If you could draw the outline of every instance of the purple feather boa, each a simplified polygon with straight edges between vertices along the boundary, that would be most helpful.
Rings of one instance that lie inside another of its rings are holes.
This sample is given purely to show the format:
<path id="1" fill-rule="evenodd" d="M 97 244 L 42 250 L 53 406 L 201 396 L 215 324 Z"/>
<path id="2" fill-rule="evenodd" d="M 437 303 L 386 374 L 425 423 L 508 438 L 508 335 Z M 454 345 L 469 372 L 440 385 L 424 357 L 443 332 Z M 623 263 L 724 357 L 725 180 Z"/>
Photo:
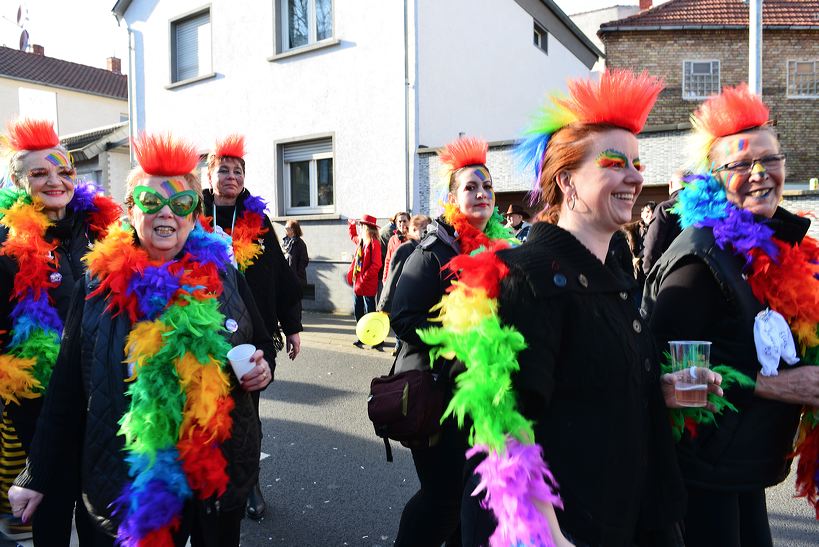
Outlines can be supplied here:
<path id="1" fill-rule="evenodd" d="M 35 298 L 30 294 L 18 301 L 10 314 L 14 324 L 11 346 L 15 346 L 24 341 L 29 337 L 31 330 L 36 328 L 49 329 L 57 333 L 62 333 L 63 324 L 55 308 L 50 304 L 46 293 L 41 293 L 40 298 Z"/>
<path id="2" fill-rule="evenodd" d="M 707 218 L 697 225 L 712 228 L 716 243 L 721 249 L 731 251 L 735 254 L 743 256 L 745 260 L 746 266 L 750 265 L 752 258 L 751 250 L 758 249 L 776 260 L 778 256 L 778 250 L 773 240 L 774 231 L 763 222 L 757 222 L 751 212 L 730 205 L 726 209 L 728 215 L 724 218 Z"/>
<path id="3" fill-rule="evenodd" d="M 182 512 L 184 504 L 184 499 L 167 490 L 165 484 L 157 479 L 146 484 L 144 489 L 138 490 L 127 487 L 119 498 L 115 501 L 115 505 L 130 508 L 127 518 L 123 520 L 118 529 L 118 544 L 128 547 L 138 547 L 140 540 L 150 533 L 170 525 Z"/>
<path id="4" fill-rule="evenodd" d="M 490 539 L 491 546 L 528 545 L 550 546 L 554 545 L 552 534 L 547 517 L 535 503 L 548 504 L 562 508 L 562 502 L 555 492 L 556 481 L 543 460 L 542 449 L 536 444 L 523 444 L 510 437 L 507 441 L 505 454 L 497 454 L 484 445 L 476 445 L 467 452 L 467 458 L 484 452 L 488 456 L 477 466 L 476 471 L 482 480 L 473 492 L 473 496 L 485 491 L 484 507 L 491 509 L 499 523 Z"/>
<path id="5" fill-rule="evenodd" d="M 142 276 L 132 276 L 127 291 L 128 295 L 135 294 L 141 310 L 149 320 L 155 319 L 166 307 L 180 286 L 181 272 L 177 275 L 172 274 L 169 270 L 170 263 L 166 263 L 160 266 L 150 266 L 146 268 Z"/>
<path id="6" fill-rule="evenodd" d="M 261 197 L 250 195 L 245 199 L 243 203 L 245 210 L 254 213 L 264 216 L 265 212 L 267 208 L 267 204 Z"/>
<path id="7" fill-rule="evenodd" d="M 97 195 L 101 193 L 101 190 L 95 185 L 91 183 L 77 183 L 74 189 L 74 196 L 67 206 L 72 210 L 76 212 L 84 211 L 93 212 L 97 210 L 94 200 Z"/>
<path id="8" fill-rule="evenodd" d="M 198 222 L 189 234 L 188 239 L 185 245 L 185 251 L 190 253 L 197 257 L 198 261 L 204 264 L 210 263 L 215 265 L 220 271 L 231 267 L 231 262 L 227 240 L 222 236 L 215 233 L 207 232 Z"/>

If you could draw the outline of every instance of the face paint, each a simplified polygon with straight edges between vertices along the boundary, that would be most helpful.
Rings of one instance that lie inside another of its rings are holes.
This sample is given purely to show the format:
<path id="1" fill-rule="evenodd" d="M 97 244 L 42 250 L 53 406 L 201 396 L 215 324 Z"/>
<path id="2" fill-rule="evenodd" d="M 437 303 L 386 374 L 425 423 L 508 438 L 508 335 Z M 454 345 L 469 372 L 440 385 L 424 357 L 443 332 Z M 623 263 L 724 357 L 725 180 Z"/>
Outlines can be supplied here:
<path id="1" fill-rule="evenodd" d="M 640 158 L 635 158 L 632 163 L 633 163 L 634 168 L 639 172 L 643 172 L 645 168 L 641 162 Z"/>
<path id="2" fill-rule="evenodd" d="M 736 192 L 740 185 L 742 184 L 743 176 L 733 172 L 729 172 L 729 173 L 726 179 L 726 185 L 728 189 L 732 192 Z"/>
<path id="3" fill-rule="evenodd" d="M 625 155 L 613 149 L 607 149 L 598 156 L 596 160 L 597 165 L 602 168 L 625 168 L 627 164 L 627 159 Z"/>
<path id="4" fill-rule="evenodd" d="M 44 158 L 50 163 L 55 166 L 68 166 L 69 164 L 67 158 L 61 154 L 51 153 Z"/>
<path id="5" fill-rule="evenodd" d="M 744 151 L 748 146 L 748 139 L 744 138 L 737 140 L 737 151 Z"/>
<path id="6" fill-rule="evenodd" d="M 753 165 L 751 173 L 753 174 L 757 174 L 764 175 L 766 172 L 766 170 L 761 163 L 761 162 L 756 161 Z"/>
<path id="7" fill-rule="evenodd" d="M 475 169 L 474 175 L 482 182 L 489 180 L 491 180 L 491 176 L 486 168 L 482 166 L 473 168 Z"/>
<path id="8" fill-rule="evenodd" d="M 179 180 L 175 179 L 166 179 L 161 184 L 162 188 L 168 193 L 168 196 L 171 196 L 184 190 L 184 187 Z"/>

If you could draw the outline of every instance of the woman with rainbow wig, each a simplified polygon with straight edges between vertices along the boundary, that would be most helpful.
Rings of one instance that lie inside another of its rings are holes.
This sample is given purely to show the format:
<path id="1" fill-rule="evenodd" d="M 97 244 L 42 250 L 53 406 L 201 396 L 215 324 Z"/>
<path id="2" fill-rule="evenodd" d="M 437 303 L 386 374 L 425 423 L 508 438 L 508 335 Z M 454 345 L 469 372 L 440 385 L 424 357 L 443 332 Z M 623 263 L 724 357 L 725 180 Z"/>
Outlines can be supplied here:
<path id="1" fill-rule="evenodd" d="M 622 70 L 604 73 L 599 82 L 583 79 L 570 81 L 568 98 L 552 97 L 521 143 L 519 152 L 535 172 L 534 198 L 546 204 L 526 243 L 516 248 L 457 256 L 447 267 L 459 278 L 440 304 L 442 325 L 420 335 L 435 356 L 449 356 L 464 364 L 446 414 L 470 426 L 470 467 L 476 470 L 465 491 L 462 524 L 464 545 L 520 546 L 562 545 L 597 546 L 682 546 L 678 528 L 686 498 L 676 461 L 666 406 L 676 406 L 673 395 L 676 376 L 660 374 L 659 352 L 634 302 L 635 280 L 610 260 L 607 252 L 612 235 L 629 220 L 643 184 L 637 137 L 663 85 L 655 78 Z M 719 394 L 718 375 L 710 374 L 711 390 Z"/>
<path id="2" fill-rule="evenodd" d="M 228 244 L 222 236 L 208 232 L 196 220 L 201 211 L 202 189 L 195 170 L 200 158 L 195 147 L 171 135 L 141 135 L 131 143 L 139 165 L 128 176 L 126 195 L 127 222 L 112 225 L 84 259 L 88 272 L 84 282 L 77 284 L 58 361 L 54 370 L 26 468 L 9 493 L 16 514 L 27 520 L 49 496 L 49 486 L 62 471 L 63 453 L 82 448 L 82 499 L 97 525 L 91 546 L 120 545 L 132 547 L 185 546 L 189 535 L 193 546 L 237 547 L 246 500 L 258 476 L 259 430 L 251 393 L 269 385 L 275 348 L 243 277 L 232 265 Z M 238 379 L 226 361 L 231 346 L 245 343 L 256 345 L 251 370 Z"/>
<path id="3" fill-rule="evenodd" d="M 79 495 L 78 453 L 56 444 L 51 449 L 62 454 L 65 471 L 49 487 L 51 495 L 34 522 L 14 522 L 11 516 L 18 508 L 8 502 L 6 494 L 12 482 L 23 468 L 60 346 L 60 340 L 74 287 L 84 273 L 82 258 L 92 241 L 105 235 L 107 226 L 119 218 L 121 210 L 111 199 L 101 195 L 95 186 L 78 182 L 69 153 L 62 147 L 51 121 L 20 119 L 8 124 L 8 136 L 0 146 L 8 155 L 8 171 L 13 185 L 0 190 L 0 331 L 0 396 L 5 404 L 0 441 L 0 510 L 3 514 L 3 532 L 16 540 L 32 533 L 38 545 L 67 546 L 70 540 L 72 515 Z M 90 524 L 80 502 L 77 511 L 77 527 L 81 538 Z"/>
<path id="4" fill-rule="evenodd" d="M 649 274 L 644 302 L 657 342 L 664 345 L 669 340 L 711 340 L 711 363 L 730 367 L 755 380 L 725 390 L 734 410 L 698 426 L 690 416 L 678 447 L 678 456 L 689 495 L 684 537 L 688 546 L 772 546 L 764 488 L 780 483 L 788 475 L 792 458 L 798 457 L 796 492 L 819 510 L 819 426 L 819 366 L 819 249 L 815 240 L 806 236 L 811 221 L 780 208 L 785 176 L 785 158 L 773 128 L 768 124 L 769 109 L 744 83 L 709 99 L 692 115 L 695 175 L 689 177 L 674 209 L 684 230 Z"/>
<path id="5" fill-rule="evenodd" d="M 402 344 L 395 367 L 397 373 L 409 370 L 427 370 L 436 377 L 448 394 L 451 389 L 450 379 L 457 371 L 449 354 L 430 360 L 432 347 L 419 336 L 419 330 L 433 326 L 437 312 L 433 309 L 450 288 L 454 278 L 444 267 L 454 259 L 487 249 L 508 246 L 517 242 L 496 208 L 492 177 L 486 166 L 488 144 L 483 140 L 467 137 L 447 144 L 439 153 L 449 194 L 443 215 L 429 225 L 422 240 L 404 264 L 400 279 L 392 293 L 391 324 Z M 466 444 L 466 436 L 451 417 L 443 421 L 440 431 L 434 437 L 410 446 L 421 489 L 407 502 L 402 514 L 395 545 L 417 547 L 446 545 L 451 546 L 461 545 L 460 516 Z"/>

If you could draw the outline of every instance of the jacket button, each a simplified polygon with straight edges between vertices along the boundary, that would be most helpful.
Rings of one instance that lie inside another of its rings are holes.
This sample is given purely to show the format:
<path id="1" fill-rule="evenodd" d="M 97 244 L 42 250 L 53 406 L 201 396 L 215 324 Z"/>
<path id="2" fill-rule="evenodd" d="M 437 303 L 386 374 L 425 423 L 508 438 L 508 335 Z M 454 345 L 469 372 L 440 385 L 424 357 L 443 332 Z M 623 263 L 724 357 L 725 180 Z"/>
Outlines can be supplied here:
<path id="1" fill-rule="evenodd" d="M 635 319 L 633 322 L 633 329 L 636 333 L 640 333 L 642 329 L 642 328 L 641 324 L 639 320 Z"/>
<path id="2" fill-rule="evenodd" d="M 554 284 L 558 287 L 565 287 L 567 283 L 567 279 L 565 275 L 561 273 L 558 273 L 554 274 L 553 279 Z"/>
<path id="3" fill-rule="evenodd" d="M 648 358 L 647 357 L 644 361 L 644 369 L 647 371 L 645 372 L 650 372 L 651 370 L 651 360 Z"/>
<path id="4" fill-rule="evenodd" d="M 579 274 L 578 279 L 578 283 L 585 288 L 588 287 L 588 281 L 587 277 L 583 274 Z"/>
<path id="5" fill-rule="evenodd" d="M 627 292 L 623 291 L 619 293 L 620 298 L 625 301 L 626 300 L 628 299 L 628 295 Z"/>

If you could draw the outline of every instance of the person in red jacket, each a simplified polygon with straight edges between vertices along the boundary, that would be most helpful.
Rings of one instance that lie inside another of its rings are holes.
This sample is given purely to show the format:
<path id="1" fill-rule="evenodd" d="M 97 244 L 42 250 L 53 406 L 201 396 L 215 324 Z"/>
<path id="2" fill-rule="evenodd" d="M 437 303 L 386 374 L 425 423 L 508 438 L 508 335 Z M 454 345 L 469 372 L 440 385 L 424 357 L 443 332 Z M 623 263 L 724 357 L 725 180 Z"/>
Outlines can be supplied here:
<path id="1" fill-rule="evenodd" d="M 354 293 L 354 314 L 357 321 L 367 313 L 376 311 L 375 297 L 378 290 L 379 272 L 382 262 L 381 249 L 378 234 L 378 227 L 376 223 L 376 218 L 365 214 L 357 221 L 350 219 L 349 228 L 351 240 L 356 244 L 357 248 L 347 274 L 347 283 L 353 287 Z M 356 339 L 355 346 L 363 349 L 363 343 Z M 374 349 L 380 349 L 381 344 L 377 344 Z"/>

